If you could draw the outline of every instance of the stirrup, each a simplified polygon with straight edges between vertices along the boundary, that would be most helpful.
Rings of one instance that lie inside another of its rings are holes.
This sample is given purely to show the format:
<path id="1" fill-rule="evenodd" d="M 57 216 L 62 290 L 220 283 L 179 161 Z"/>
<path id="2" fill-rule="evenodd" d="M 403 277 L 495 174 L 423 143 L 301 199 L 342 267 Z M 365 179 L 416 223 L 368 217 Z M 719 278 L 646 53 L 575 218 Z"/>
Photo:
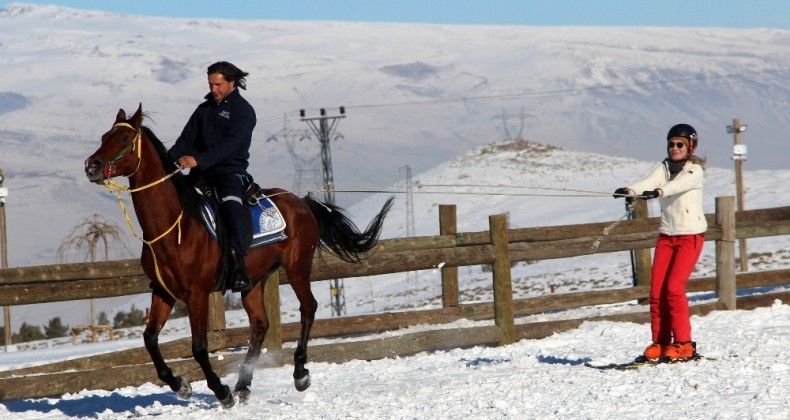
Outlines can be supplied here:
<path id="1" fill-rule="evenodd" d="M 235 292 L 245 292 L 251 290 L 253 286 L 251 280 L 244 270 L 238 269 L 234 272 L 233 277 L 232 290 Z"/>

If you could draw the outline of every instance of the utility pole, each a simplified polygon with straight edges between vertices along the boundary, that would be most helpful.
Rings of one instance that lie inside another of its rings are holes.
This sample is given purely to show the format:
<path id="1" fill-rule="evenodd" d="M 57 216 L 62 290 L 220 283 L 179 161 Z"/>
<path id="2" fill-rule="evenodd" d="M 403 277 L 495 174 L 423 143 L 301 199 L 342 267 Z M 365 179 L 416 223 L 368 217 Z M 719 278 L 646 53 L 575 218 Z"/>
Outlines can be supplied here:
<path id="1" fill-rule="evenodd" d="M 410 166 L 406 165 L 404 167 L 406 175 L 406 237 L 411 238 L 416 235 L 415 228 L 414 210 L 413 201 L 413 189 L 412 174 Z M 415 273 L 408 270 L 406 280 L 407 284 L 411 284 L 415 277 Z"/>
<path id="2" fill-rule="evenodd" d="M 5 207 L 6 199 L 8 195 L 8 189 L 4 187 L 4 172 L 2 168 L 0 168 L 0 248 L 1 252 L 0 257 L 0 268 L 4 269 L 8 268 L 7 236 Z M 10 306 L 4 306 L 4 325 L 5 351 L 8 352 L 8 347 L 12 344 L 11 325 Z"/>
<path id="3" fill-rule="evenodd" d="M 741 143 L 741 133 L 746 132 L 747 124 L 741 124 L 739 118 L 733 118 L 731 126 L 727 126 L 727 133 L 733 134 L 733 159 L 735 163 L 737 210 L 741 211 L 745 210 L 744 205 L 744 190 L 742 178 L 742 163 L 746 160 L 747 146 Z M 739 243 L 740 269 L 743 272 L 748 271 L 748 252 L 745 238 L 740 238 Z"/>
<path id="4" fill-rule="evenodd" d="M 339 134 L 335 134 L 336 129 L 340 119 L 345 118 L 345 106 L 339 107 L 339 115 L 335 116 L 326 116 L 326 108 L 320 108 L 320 117 L 307 118 L 304 108 L 300 110 L 300 117 L 302 121 L 306 122 L 321 143 L 321 148 L 322 170 L 324 186 L 324 201 L 329 204 L 334 204 L 333 175 L 331 158 L 330 141 L 343 137 Z M 345 295 L 343 281 L 342 279 L 332 279 L 330 282 L 330 293 L 332 305 L 332 316 L 340 316 L 346 313 Z"/>

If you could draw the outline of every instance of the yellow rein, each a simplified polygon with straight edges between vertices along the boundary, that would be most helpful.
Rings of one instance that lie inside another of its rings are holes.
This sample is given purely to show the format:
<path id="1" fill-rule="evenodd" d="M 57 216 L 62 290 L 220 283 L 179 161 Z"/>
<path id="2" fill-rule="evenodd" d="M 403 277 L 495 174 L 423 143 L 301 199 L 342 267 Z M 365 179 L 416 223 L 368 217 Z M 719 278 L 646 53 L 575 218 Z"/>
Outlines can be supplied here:
<path id="1" fill-rule="evenodd" d="M 123 192 L 134 193 L 154 186 L 170 178 L 180 171 L 179 168 L 158 180 L 138 188 L 130 189 L 111 179 L 109 179 L 102 185 L 115 195 L 117 199 L 130 229 L 134 237 L 140 240 L 148 246 L 153 256 L 156 276 L 159 283 L 168 294 L 178 301 L 180 301 L 168 288 L 163 280 L 158 266 L 158 262 L 152 245 L 167 235 L 178 226 L 178 236 L 177 243 L 181 245 L 181 221 L 183 217 L 183 209 L 172 226 L 163 233 L 154 239 L 149 241 L 138 235 L 135 230 L 121 194 Z M 129 128 L 133 130 L 137 133 L 135 140 L 137 144 L 138 165 L 133 175 L 139 170 L 141 159 L 141 133 L 128 123 L 122 122 L 114 124 L 112 128 L 120 126 Z"/>

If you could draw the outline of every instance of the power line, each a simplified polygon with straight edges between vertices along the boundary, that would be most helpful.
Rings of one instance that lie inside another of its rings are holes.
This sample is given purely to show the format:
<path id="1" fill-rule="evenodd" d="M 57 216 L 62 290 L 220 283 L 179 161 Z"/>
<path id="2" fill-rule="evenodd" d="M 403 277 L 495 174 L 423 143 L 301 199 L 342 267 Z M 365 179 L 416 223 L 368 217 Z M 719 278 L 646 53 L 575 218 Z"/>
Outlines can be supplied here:
<path id="1" fill-rule="evenodd" d="M 610 89 L 618 89 L 632 87 L 641 87 L 645 88 L 675 84 L 691 84 L 738 77 L 749 77 L 754 75 L 775 74 L 785 74 L 790 70 L 769 70 L 765 71 L 714 75 L 708 75 L 679 79 L 657 80 L 641 82 L 628 82 L 616 84 L 606 84 L 562 89 L 540 90 L 506 93 L 495 95 L 485 95 L 418 101 L 389 102 L 353 105 L 346 106 L 346 109 L 380 108 L 387 107 L 420 106 L 440 105 L 444 104 L 498 100 L 509 100 L 533 97 L 569 96 L 585 92 L 592 92 Z M 305 108 L 309 110 L 317 110 L 320 108 Z"/>
<path id="2" fill-rule="evenodd" d="M 589 92 L 610 89 L 614 89 L 630 87 L 647 87 L 674 84 L 683 84 L 691 82 L 698 82 L 703 81 L 747 76 L 749 74 L 726 74 L 721 75 L 669 80 L 659 80 L 643 82 L 631 82 L 616 84 L 608 84 L 562 89 L 539 91 L 529 91 L 514 93 L 507 93 L 496 95 L 488 95 L 442 99 L 429 101 L 414 101 L 348 106 L 347 109 L 358 108 L 370 108 L 396 106 L 429 105 L 460 102 L 515 99 L 527 97 L 556 96 L 560 96 L 575 95 L 581 92 Z M 759 72 L 760 74 L 771 73 L 785 73 L 789 70 L 778 70 L 772 71 Z"/>

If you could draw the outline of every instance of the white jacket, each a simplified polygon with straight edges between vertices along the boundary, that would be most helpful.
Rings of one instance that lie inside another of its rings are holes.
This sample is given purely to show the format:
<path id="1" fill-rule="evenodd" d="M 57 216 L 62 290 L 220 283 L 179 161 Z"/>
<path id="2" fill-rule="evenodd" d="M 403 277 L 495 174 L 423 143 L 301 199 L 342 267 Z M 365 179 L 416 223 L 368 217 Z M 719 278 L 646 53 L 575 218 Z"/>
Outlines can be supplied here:
<path id="1" fill-rule="evenodd" d="M 660 165 L 645 179 L 627 187 L 630 194 L 640 195 L 644 191 L 661 189 L 663 195 L 659 198 L 661 211 L 661 221 L 659 229 L 659 233 L 672 236 L 704 233 L 707 229 L 707 223 L 702 205 L 703 191 L 703 168 L 698 164 L 687 162 L 673 180 L 669 181 L 670 175 L 666 160 Z"/>

